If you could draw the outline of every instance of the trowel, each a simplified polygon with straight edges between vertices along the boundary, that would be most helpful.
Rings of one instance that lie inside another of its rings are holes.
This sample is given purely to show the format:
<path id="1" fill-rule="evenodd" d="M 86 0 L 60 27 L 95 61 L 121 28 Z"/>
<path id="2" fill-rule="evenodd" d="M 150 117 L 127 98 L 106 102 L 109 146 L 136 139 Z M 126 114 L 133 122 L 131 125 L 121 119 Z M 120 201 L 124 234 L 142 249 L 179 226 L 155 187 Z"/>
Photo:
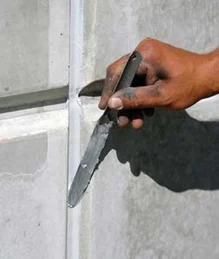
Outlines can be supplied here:
<path id="1" fill-rule="evenodd" d="M 117 111 L 112 110 L 108 107 L 107 107 L 98 121 L 91 136 L 86 150 L 82 158 L 72 183 L 69 191 L 68 202 L 68 206 L 71 208 L 75 207 L 79 202 L 83 196 L 89 184 L 98 164 L 101 152 L 105 146 L 110 130 L 115 122 L 117 118 Z M 129 57 L 127 62 L 124 67 L 123 71 L 118 80 L 114 88 L 113 93 L 119 90 L 123 89 L 127 87 L 133 86 L 132 83 L 142 59 L 141 54 L 135 50 Z M 104 85 L 104 80 L 98 80 L 88 85 L 80 91 L 79 96 L 100 96 Z M 151 108 L 152 112 L 153 114 L 153 108 Z"/>

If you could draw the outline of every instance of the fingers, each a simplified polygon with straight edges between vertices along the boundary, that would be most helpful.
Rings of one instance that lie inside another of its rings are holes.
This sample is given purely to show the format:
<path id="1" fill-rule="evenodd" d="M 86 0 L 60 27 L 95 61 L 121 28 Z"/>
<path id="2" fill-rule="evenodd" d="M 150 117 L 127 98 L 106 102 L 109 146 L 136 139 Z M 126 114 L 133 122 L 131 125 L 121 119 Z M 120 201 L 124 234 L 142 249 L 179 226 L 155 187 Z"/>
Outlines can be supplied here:
<path id="1" fill-rule="evenodd" d="M 127 126 L 130 122 L 132 126 L 132 127 L 136 129 L 138 129 L 142 127 L 143 125 L 144 116 L 143 115 L 142 110 L 123 110 L 118 113 L 118 119 L 117 121 L 119 126 L 122 127 Z"/>
<path id="2" fill-rule="evenodd" d="M 130 120 L 129 111 L 127 110 L 121 110 L 123 111 L 119 111 L 117 117 L 117 124 L 121 127 L 127 126 L 129 124 Z"/>
<path id="3" fill-rule="evenodd" d="M 135 87 L 137 88 L 129 87 L 124 89 L 117 92 L 110 98 L 108 102 L 108 106 L 112 109 L 118 110 L 142 108 L 155 107 L 165 106 L 166 104 L 166 99 L 163 93 L 162 89 L 159 85 L 155 84 L 155 85 L 146 86 L 142 87 Z"/>
<path id="4" fill-rule="evenodd" d="M 112 94 L 116 85 L 117 81 L 118 81 L 128 59 L 130 55 L 131 54 L 127 54 L 109 66 L 108 65 L 106 77 L 103 90 L 102 93 L 101 99 L 99 103 L 99 108 L 104 110 L 107 105 L 108 101 Z M 137 72 L 136 71 L 137 78 L 136 76 L 135 80 L 138 85 L 139 80 L 144 83 L 148 83 L 153 84 L 157 79 L 156 72 L 152 66 L 144 62 L 142 62 L 139 66 Z M 147 72 L 148 76 L 146 77 Z"/>
<path id="5" fill-rule="evenodd" d="M 154 108 L 146 108 L 148 109 L 143 109 L 127 110 L 123 110 L 119 111 L 118 116 L 117 122 L 120 127 L 124 127 L 128 125 L 130 122 L 134 129 L 139 129 L 143 126 L 145 117 L 149 117 L 153 116 L 154 112 Z"/>
<path id="6" fill-rule="evenodd" d="M 101 97 L 99 104 L 100 105 L 98 105 L 100 109 L 105 109 L 105 108 L 107 105 L 107 103 L 113 92 L 114 86 L 115 86 L 117 81 L 119 77 L 119 70 L 118 72 L 112 75 L 110 72 L 107 72 L 107 75 L 105 81 L 104 86 Z"/>
<path id="7" fill-rule="evenodd" d="M 137 119 L 133 119 L 131 123 L 133 128 L 135 129 L 139 129 L 143 127 L 144 122 L 143 119 L 139 118 L 135 118 Z"/>

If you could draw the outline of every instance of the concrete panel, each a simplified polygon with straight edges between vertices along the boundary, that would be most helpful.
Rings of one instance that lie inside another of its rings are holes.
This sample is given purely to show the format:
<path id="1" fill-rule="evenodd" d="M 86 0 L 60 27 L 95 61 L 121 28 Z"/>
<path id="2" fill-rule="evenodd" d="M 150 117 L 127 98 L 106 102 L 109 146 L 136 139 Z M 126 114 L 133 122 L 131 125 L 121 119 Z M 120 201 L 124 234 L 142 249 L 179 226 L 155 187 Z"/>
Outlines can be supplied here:
<path id="1" fill-rule="evenodd" d="M 20 0 L 16 1 L 8 0 L 1 1 L 0 16 L 0 34 L 1 32 L 0 43 L 1 48 L 0 57 L 0 96 L 4 96 L 24 93 L 29 92 L 35 92 L 39 90 L 63 86 L 68 85 L 68 60 L 69 52 L 68 48 L 69 36 L 69 3 L 67 0 L 63 1 L 59 0 L 46 0 L 34 1 Z"/>
<path id="2" fill-rule="evenodd" d="M 93 68 L 95 78 L 100 78 L 105 76 L 105 67 L 111 62 L 118 58 L 122 55 L 132 51 L 141 40 L 146 37 L 154 37 L 178 46 L 186 48 L 190 50 L 199 52 L 208 51 L 217 47 L 219 40 L 219 36 L 217 26 L 219 19 L 217 13 L 219 6 L 219 2 L 214 0 L 209 3 L 208 1 L 185 0 L 161 0 L 157 1 L 149 0 L 145 1 L 123 0 L 118 1 L 114 0 L 110 1 L 98 0 L 86 2 L 84 11 L 85 19 L 84 43 L 85 51 L 85 58 L 84 62 L 85 68 L 85 75 L 87 78 L 86 72 L 92 64 L 95 64 L 95 68 Z M 94 77 L 90 75 L 91 79 Z"/>
<path id="3" fill-rule="evenodd" d="M 218 170 L 219 140 L 218 136 L 219 122 L 201 122 L 192 118 L 185 112 L 174 112 L 157 110 L 155 117 L 147 121 L 143 130 L 137 132 L 130 128 L 120 129 L 115 126 L 111 132 L 108 141 L 101 158 L 102 162 L 82 202 L 81 231 L 81 258 L 125 258 L 147 258 L 218 258 L 219 254 L 218 248 L 219 232 L 217 225 L 218 219 L 219 185 Z M 82 153 L 85 148 L 96 120 L 100 113 L 97 109 L 95 100 L 89 100 L 89 104 L 83 103 L 82 140 Z"/>
<path id="4" fill-rule="evenodd" d="M 188 111 L 191 117 L 185 112 L 170 112 L 157 110 L 155 117 L 147 121 L 143 130 L 137 131 L 130 129 L 119 129 L 115 127 L 110 134 L 109 140 L 103 154 L 104 159 L 95 175 L 87 194 L 82 203 L 81 236 L 80 245 L 80 258 L 105 259 L 117 258 L 122 259 L 139 259 L 206 258 L 217 259 L 219 255 L 218 245 L 219 239 L 218 221 L 219 184 L 218 172 L 219 168 L 218 158 L 219 154 L 219 128 L 217 111 L 218 101 L 216 97 L 212 102 L 196 105 Z M 219 1 L 177 1 L 173 0 L 157 1 L 102 1 L 86 1 L 84 11 L 85 15 L 84 50 L 83 83 L 105 76 L 105 67 L 111 62 L 122 55 L 132 50 L 141 39 L 148 36 L 157 38 L 188 49 L 200 52 L 207 51 L 218 46 L 219 37 L 218 26 L 219 19 L 217 12 L 219 5 Z M 97 99 L 84 99 L 82 119 L 82 153 L 86 145 L 96 120 L 100 114 L 97 107 Z"/>
<path id="5" fill-rule="evenodd" d="M 0 226 L 1 230 L 0 241 L 0 259 L 30 258 L 55 259 L 65 258 L 66 234 L 66 202 L 67 180 L 67 110 L 60 110 L 58 111 L 48 112 L 7 119 L 0 121 L 0 161 L 1 165 L 0 176 Z"/>

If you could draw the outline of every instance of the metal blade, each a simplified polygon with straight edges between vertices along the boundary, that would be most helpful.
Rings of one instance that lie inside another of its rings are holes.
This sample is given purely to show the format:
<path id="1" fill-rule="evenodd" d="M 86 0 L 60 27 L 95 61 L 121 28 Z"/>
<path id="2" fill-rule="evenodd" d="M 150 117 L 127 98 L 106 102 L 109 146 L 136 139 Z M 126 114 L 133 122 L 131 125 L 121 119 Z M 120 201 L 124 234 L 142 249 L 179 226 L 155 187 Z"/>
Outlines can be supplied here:
<path id="1" fill-rule="evenodd" d="M 107 113 L 104 114 L 100 119 L 95 127 L 90 139 L 88 146 L 78 168 L 74 179 L 69 192 L 68 205 L 71 208 L 77 205 L 77 204 L 81 199 L 88 186 L 93 175 L 94 171 L 99 159 L 101 152 L 104 147 L 110 130 L 114 122 L 108 119 Z"/>
<path id="2" fill-rule="evenodd" d="M 102 79 L 98 79 L 100 80 L 96 80 L 83 87 L 80 91 L 78 95 L 79 97 L 82 96 L 93 96 L 91 97 L 101 96 L 102 91 L 104 86 L 104 81 L 106 80 Z"/>
<path id="3" fill-rule="evenodd" d="M 118 112 L 110 110 L 107 106 L 104 113 L 99 120 L 93 132 L 89 143 L 84 155 L 78 168 L 74 179 L 69 192 L 68 203 L 69 207 L 75 207 L 80 200 L 85 192 L 89 184 L 98 163 L 101 152 L 104 147 L 109 134 L 109 132 L 113 124 Z M 138 67 L 142 59 L 140 53 L 134 51 L 130 56 L 119 79 L 116 84 L 113 92 L 117 91 L 130 86 L 133 80 L 136 73 Z"/>

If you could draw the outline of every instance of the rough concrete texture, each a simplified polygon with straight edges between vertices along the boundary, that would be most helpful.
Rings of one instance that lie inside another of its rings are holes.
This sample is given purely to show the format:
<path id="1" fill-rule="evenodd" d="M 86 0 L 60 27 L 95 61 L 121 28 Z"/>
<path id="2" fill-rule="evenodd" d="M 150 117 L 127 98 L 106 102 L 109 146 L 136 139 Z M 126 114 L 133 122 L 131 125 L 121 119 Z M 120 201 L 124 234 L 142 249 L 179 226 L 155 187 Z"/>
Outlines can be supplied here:
<path id="1" fill-rule="evenodd" d="M 0 98 L 2 112 L 12 107 L 13 112 L 0 114 L 0 234 L 0 259 L 66 259 L 66 226 L 67 210 L 66 206 L 67 184 L 68 152 L 68 116 L 66 104 L 56 104 L 56 97 L 64 102 L 62 93 L 63 86 L 68 86 L 69 46 L 69 0 L 2 0 L 0 5 L 0 97 L 14 96 L 4 101 Z M 44 106 L 49 97 L 53 104 L 49 107 Z M 31 104 L 35 104 L 33 109 L 23 109 Z M 48 91 L 39 92 L 42 90 L 54 90 Z M 40 93 L 43 98 L 39 100 Z"/>
<path id="2" fill-rule="evenodd" d="M 68 48 L 69 42 L 69 2 L 66 0 L 45 0 L 35 1 L 19 0 L 15 1 L 11 0 L 1 0 L 0 17 L 0 34 L 1 32 L 0 43 L 1 48 L 0 55 L 0 96 L 4 96 L 30 92 L 35 92 L 39 90 L 63 86 L 68 84 L 68 60 L 69 52 Z"/>
<path id="3" fill-rule="evenodd" d="M 89 82 L 89 77 L 99 78 L 105 75 L 105 67 L 111 62 L 118 58 L 122 55 L 131 52 L 142 39 L 146 37 L 154 37 L 172 44 L 189 49 L 189 50 L 201 52 L 210 50 L 218 46 L 219 36 L 217 28 L 218 19 L 217 11 L 219 7 L 219 2 L 215 0 L 211 1 L 183 0 L 161 0 L 157 1 L 149 0 L 145 1 L 123 0 L 118 1 L 114 0 L 110 1 L 106 1 L 102 0 L 98 1 L 85 1 L 85 25 L 84 40 L 85 54 L 84 65 L 85 77 Z M 94 75 L 87 75 L 89 68 L 93 71 Z M 93 69 L 91 63 L 95 65 Z"/>
<path id="4" fill-rule="evenodd" d="M 65 258 L 66 232 L 66 201 L 67 179 L 67 110 L 62 110 L 35 114 L 2 120 L 0 122 L 0 162 L 1 166 L 0 177 L 0 227 L 1 231 L 0 240 L 0 259 L 13 259 L 17 258 L 27 259 L 31 258 L 35 259 L 44 258 L 58 259 Z"/>
<path id="5" fill-rule="evenodd" d="M 158 259 L 186 258 L 203 259 L 208 258 L 215 259 L 219 258 L 219 230 L 218 226 L 219 216 L 218 204 L 219 200 L 219 180 L 218 176 L 219 164 L 219 128 L 217 110 L 218 100 L 214 100 L 195 106 L 188 111 L 191 117 L 185 112 L 172 112 L 157 110 L 155 117 L 147 121 L 143 130 L 137 131 L 130 129 L 119 129 L 115 127 L 112 131 L 103 155 L 104 160 L 96 173 L 85 198 L 82 202 L 82 213 L 80 250 L 81 258 L 104 259 Z M 120 56 L 131 51 L 141 39 L 147 36 L 154 37 L 191 50 L 200 52 L 207 51 L 218 46 L 219 37 L 218 28 L 219 18 L 218 13 L 219 1 L 174 0 L 146 1 L 110 1 L 85 1 L 85 21 L 83 82 L 86 83 L 94 79 L 104 77 L 106 66 Z M 82 118 L 82 152 L 85 148 L 95 122 L 98 116 L 97 100 L 91 101 L 84 98 L 83 106 L 84 112 Z M 141 173 L 139 177 L 132 176 Z"/>

